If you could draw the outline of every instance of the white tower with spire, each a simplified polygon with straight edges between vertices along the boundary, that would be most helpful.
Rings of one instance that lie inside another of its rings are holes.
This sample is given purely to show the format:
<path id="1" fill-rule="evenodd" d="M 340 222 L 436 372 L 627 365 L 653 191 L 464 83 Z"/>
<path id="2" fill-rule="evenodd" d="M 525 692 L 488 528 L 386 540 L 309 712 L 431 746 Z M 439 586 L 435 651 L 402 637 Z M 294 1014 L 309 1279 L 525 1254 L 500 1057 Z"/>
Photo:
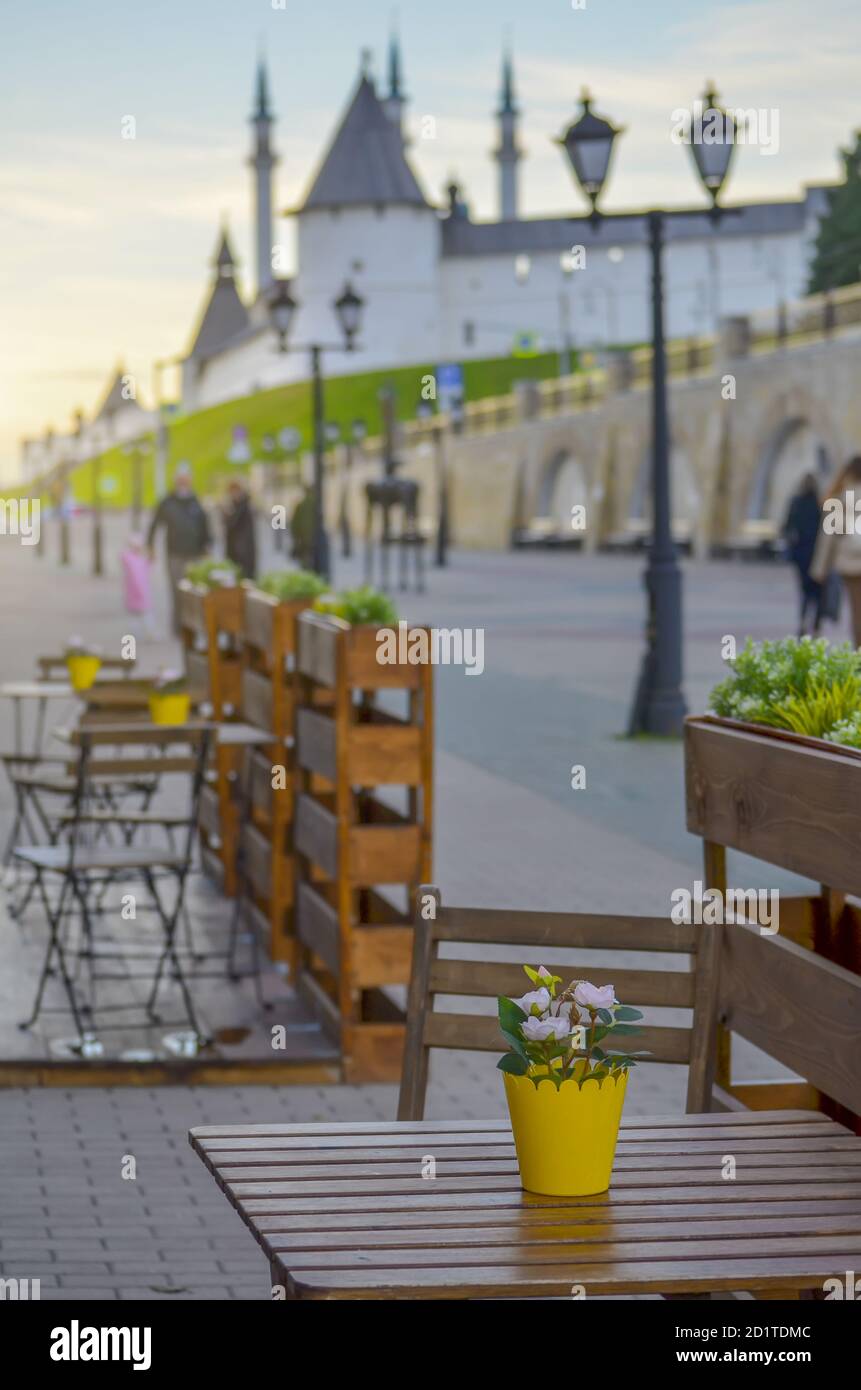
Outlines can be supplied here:
<path id="1" fill-rule="evenodd" d="M 254 172 L 255 210 L 255 250 L 256 284 L 258 297 L 266 294 L 273 284 L 272 255 L 273 241 L 272 194 L 272 172 L 278 160 L 271 147 L 270 137 L 273 115 L 269 102 L 267 76 L 263 58 L 258 61 L 255 95 L 255 108 L 250 119 L 254 130 L 254 148 L 249 163 Z"/>
<path id="2" fill-rule="evenodd" d="M 499 213 L 501 221 L 513 221 L 518 219 L 518 182 L 517 167 L 522 154 L 517 144 L 517 124 L 520 113 L 514 101 L 513 66 L 510 50 L 506 48 L 503 58 L 501 101 L 497 116 L 499 124 L 499 146 L 493 153 L 499 168 Z"/>
<path id="3" fill-rule="evenodd" d="M 382 103 L 386 114 L 396 127 L 402 138 L 404 138 L 403 120 L 406 97 L 402 84 L 402 68 L 399 41 L 397 33 L 393 31 L 390 38 L 388 54 L 388 92 Z"/>

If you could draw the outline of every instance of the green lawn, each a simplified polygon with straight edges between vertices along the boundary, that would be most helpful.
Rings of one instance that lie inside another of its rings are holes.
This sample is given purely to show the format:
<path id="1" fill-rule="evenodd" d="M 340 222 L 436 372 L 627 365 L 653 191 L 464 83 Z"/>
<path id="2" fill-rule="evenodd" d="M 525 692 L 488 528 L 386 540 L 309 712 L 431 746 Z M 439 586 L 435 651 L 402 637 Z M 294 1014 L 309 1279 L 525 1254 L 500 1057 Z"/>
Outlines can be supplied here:
<path id="1" fill-rule="evenodd" d="M 177 415 L 170 420 L 168 470 L 184 459 L 192 466 L 196 489 L 204 495 L 219 491 L 228 477 L 247 472 L 247 465 L 234 465 L 227 459 L 235 424 L 247 428 L 253 460 L 267 457 L 261 446 L 265 435 L 275 436 L 287 425 L 300 431 L 303 450 L 311 447 L 311 384 L 303 382 L 263 391 L 185 416 Z M 325 385 L 325 420 L 348 428 L 354 419 L 363 418 L 372 437 L 382 431 L 378 393 L 383 386 L 395 389 L 398 418 L 413 419 L 421 396 L 421 378 L 434 373 L 434 365 L 414 366 L 329 378 Z M 558 374 L 558 354 L 551 352 L 532 356 L 471 361 L 463 364 L 466 401 L 509 393 L 517 380 L 549 378 Z M 104 506 L 128 507 L 131 502 L 131 459 L 115 447 L 100 457 L 101 493 Z M 74 500 L 87 504 L 93 501 L 93 464 L 89 462 L 76 469 L 71 477 Z M 143 461 L 144 503 L 150 507 L 154 501 L 154 462 L 152 452 Z"/>

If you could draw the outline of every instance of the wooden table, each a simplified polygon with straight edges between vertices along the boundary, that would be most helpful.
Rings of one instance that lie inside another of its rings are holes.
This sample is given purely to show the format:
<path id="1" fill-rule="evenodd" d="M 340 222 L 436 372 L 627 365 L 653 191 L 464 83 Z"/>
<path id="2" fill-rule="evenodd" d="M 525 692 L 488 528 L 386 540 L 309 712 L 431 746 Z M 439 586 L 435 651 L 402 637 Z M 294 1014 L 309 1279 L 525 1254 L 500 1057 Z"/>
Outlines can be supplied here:
<path id="1" fill-rule="evenodd" d="M 721 1290 L 767 1291 L 786 1297 L 861 1268 L 861 1140 L 816 1111 L 714 1113 L 623 1122 L 610 1193 L 581 1198 L 549 1198 L 522 1191 L 508 1123 L 483 1121 L 213 1126 L 192 1129 L 190 1141 L 271 1261 L 273 1284 L 283 1285 L 288 1298 L 428 1298 L 570 1296 L 577 1285 L 588 1294 L 694 1293 Z M 726 1178 L 728 1156 L 735 1160 L 736 1178 Z"/>

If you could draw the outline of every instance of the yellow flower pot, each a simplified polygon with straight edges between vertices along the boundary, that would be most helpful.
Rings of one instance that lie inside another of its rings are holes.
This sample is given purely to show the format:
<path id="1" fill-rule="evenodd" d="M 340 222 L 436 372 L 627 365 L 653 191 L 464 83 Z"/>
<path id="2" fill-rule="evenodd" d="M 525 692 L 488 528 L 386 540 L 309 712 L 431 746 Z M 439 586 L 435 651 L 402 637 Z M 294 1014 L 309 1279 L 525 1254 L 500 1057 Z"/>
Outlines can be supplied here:
<path id="1" fill-rule="evenodd" d="M 165 694 L 151 693 L 149 697 L 149 705 L 152 722 L 161 725 L 181 725 L 188 721 L 192 699 L 188 693 L 169 693 Z"/>
<path id="2" fill-rule="evenodd" d="M 626 1071 L 617 1080 L 609 1077 L 602 1081 L 587 1081 L 581 1088 L 574 1079 L 565 1080 L 558 1088 L 549 1078 L 541 1080 L 537 1087 L 529 1076 L 503 1075 L 522 1185 L 527 1191 L 556 1196 L 584 1196 L 605 1192 L 609 1187 L 627 1081 Z"/>
<path id="3" fill-rule="evenodd" d="M 66 661 L 70 682 L 74 690 L 79 692 L 89 689 L 94 683 L 101 666 L 101 658 L 95 655 L 83 654 L 67 655 Z"/>

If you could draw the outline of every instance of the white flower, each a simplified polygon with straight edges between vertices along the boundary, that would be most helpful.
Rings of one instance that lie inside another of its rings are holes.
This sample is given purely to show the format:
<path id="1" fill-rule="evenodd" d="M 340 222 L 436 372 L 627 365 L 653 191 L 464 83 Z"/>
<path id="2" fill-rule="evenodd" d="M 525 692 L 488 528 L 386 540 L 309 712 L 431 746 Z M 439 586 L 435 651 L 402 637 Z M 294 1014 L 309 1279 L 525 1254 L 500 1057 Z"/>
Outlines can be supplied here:
<path id="1" fill-rule="evenodd" d="M 522 1035 L 529 1041 L 543 1041 L 551 1038 L 560 1041 L 565 1039 L 570 1035 L 571 1029 L 568 1020 L 562 1017 L 552 1017 L 543 1019 L 536 1017 L 529 1017 L 521 1023 Z"/>
<path id="2" fill-rule="evenodd" d="M 520 998 L 513 1001 L 528 1015 L 537 1015 L 546 1011 L 550 1007 L 551 998 L 549 990 L 543 986 L 535 990 L 527 992 Z"/>
<path id="3" fill-rule="evenodd" d="M 616 1003 L 614 985 L 608 985 L 601 987 L 597 987 L 587 981 L 580 981 L 575 988 L 574 996 L 577 1003 L 588 1009 L 595 1010 L 602 1008 L 608 1008 Z"/>

